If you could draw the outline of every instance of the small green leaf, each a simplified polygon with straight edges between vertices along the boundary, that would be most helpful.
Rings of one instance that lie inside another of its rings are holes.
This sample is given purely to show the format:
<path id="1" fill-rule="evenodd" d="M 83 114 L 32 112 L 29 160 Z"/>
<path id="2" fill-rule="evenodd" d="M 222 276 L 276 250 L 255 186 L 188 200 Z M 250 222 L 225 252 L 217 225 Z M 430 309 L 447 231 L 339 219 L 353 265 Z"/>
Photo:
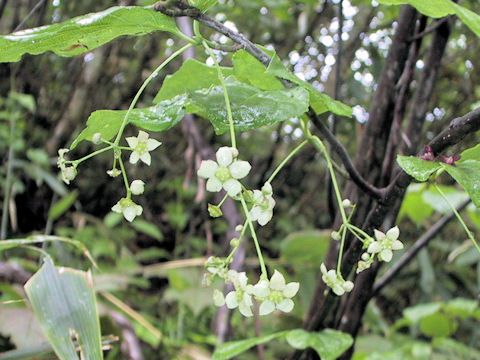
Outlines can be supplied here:
<path id="1" fill-rule="evenodd" d="M 478 302 L 477 300 L 462 298 L 456 298 L 449 301 L 445 304 L 444 309 L 445 313 L 449 314 L 453 316 L 457 316 L 464 319 L 473 316 L 474 312 L 478 309 Z"/>
<path id="2" fill-rule="evenodd" d="M 432 161 L 427 161 L 414 156 L 400 156 L 400 154 L 397 158 L 397 162 L 402 169 L 409 175 L 418 181 L 423 182 L 427 181 L 430 177 L 434 173 L 441 168 L 441 163 Z"/>
<path id="3" fill-rule="evenodd" d="M 182 95 L 192 91 L 207 88 L 214 86 L 220 85 L 216 68 L 206 65 L 206 64 L 193 59 L 187 59 L 176 72 L 170 75 L 167 75 L 159 92 L 154 99 L 154 103 L 158 103 L 163 100 L 170 99 L 178 95 Z M 222 72 L 225 77 L 229 76 L 233 74 L 233 69 L 222 67 Z"/>
<path id="4" fill-rule="evenodd" d="M 152 238 L 157 240 L 160 241 L 163 239 L 163 235 L 159 228 L 154 224 L 139 218 L 136 218 L 130 225 L 136 230 L 139 232 L 151 237 Z"/>
<path id="5" fill-rule="evenodd" d="M 452 319 L 441 313 L 436 313 L 425 317 L 421 319 L 419 324 L 421 332 L 426 335 L 430 337 L 448 337 L 452 335 L 457 329 L 458 325 L 454 319 Z"/>
<path id="6" fill-rule="evenodd" d="M 78 359 L 76 348 L 71 338 L 78 340 L 80 345 L 81 359 L 103 360 L 99 319 L 91 274 L 81 271 L 68 268 L 55 268 L 50 259 L 46 259 L 44 264 L 41 268 L 25 285 L 25 290 L 33 310 L 38 321 L 58 357 L 63 360 Z"/>
<path id="7" fill-rule="evenodd" d="M 230 100 L 235 128 L 241 131 L 250 130 L 264 126 L 271 125 L 300 116 L 308 110 L 308 92 L 299 87 L 286 90 L 282 90 L 262 91 L 252 86 L 238 81 L 233 77 L 226 78 L 226 86 Z M 187 106 L 187 111 L 198 115 L 209 120 L 212 124 L 217 134 L 225 133 L 229 128 L 224 96 L 222 86 L 217 86 L 209 89 L 204 89 L 195 91 L 189 94 L 189 102 Z"/>
<path id="8" fill-rule="evenodd" d="M 214 354 L 213 352 L 212 360 L 224 360 L 233 358 L 233 357 L 243 353 L 253 347 L 257 345 L 263 344 L 277 338 L 285 336 L 289 332 L 285 331 L 275 333 L 259 337 L 252 338 L 244 340 L 228 342 L 220 345 L 216 348 Z"/>
<path id="9" fill-rule="evenodd" d="M 145 130 L 155 132 L 161 132 L 171 128 L 181 121 L 185 113 L 184 109 L 186 98 L 179 96 L 172 99 L 163 101 L 154 106 L 146 108 L 133 109 L 129 114 L 128 123 Z M 91 141 L 94 133 L 100 133 L 105 140 L 110 140 L 117 134 L 126 115 L 127 111 L 123 110 L 99 110 L 92 113 L 87 121 L 87 126 L 77 137 L 73 142 L 70 148 L 73 149 L 83 140 Z"/>
<path id="10" fill-rule="evenodd" d="M 475 206 L 480 207 L 480 161 L 472 160 L 466 160 L 458 163 L 454 166 L 450 165 L 442 164 L 442 166 L 464 189 L 467 192 Z"/>
<path id="11" fill-rule="evenodd" d="M 352 346 L 353 342 L 353 338 L 348 334 L 338 331 L 327 329 L 320 332 L 310 332 L 300 329 L 289 331 L 286 338 L 288 343 L 293 347 L 297 349 L 305 349 L 309 347 L 313 348 L 323 360 L 332 360 L 336 359 Z"/>
<path id="12" fill-rule="evenodd" d="M 475 146 L 470 148 L 463 151 L 460 156 L 461 156 L 461 158 L 460 162 L 462 162 L 466 160 L 475 160 L 480 161 L 480 144 L 478 144 Z"/>
<path id="13" fill-rule="evenodd" d="M 262 90 L 280 90 L 285 88 L 277 77 L 267 72 L 266 67 L 246 51 L 244 50 L 238 50 L 232 57 L 234 72 L 236 78 L 241 81 L 252 85 Z"/>
<path id="14" fill-rule="evenodd" d="M 267 73 L 289 81 L 300 86 L 306 90 L 307 90 L 310 96 L 310 105 L 317 114 L 321 114 L 328 111 L 341 116 L 352 117 L 352 108 L 341 102 L 333 99 L 327 95 L 320 92 L 309 83 L 300 79 L 285 67 L 277 55 L 273 55 L 272 59 L 267 69 Z"/>
<path id="15" fill-rule="evenodd" d="M 180 30 L 176 27 L 174 19 L 160 13 L 150 8 L 138 7 L 113 7 L 100 12 L 89 14 L 71 19 L 65 22 L 31 29 L 23 30 L 4 36 L 0 36 L 0 62 L 10 62 L 20 60 L 22 56 L 27 53 L 37 55 L 51 50 L 59 56 L 73 56 L 88 52 L 118 37 L 125 35 L 140 36 L 156 31 L 165 31 L 178 34 Z"/>
<path id="16" fill-rule="evenodd" d="M 218 3 L 218 0 L 189 0 L 190 5 L 195 7 L 204 12 L 210 8 Z"/>
<path id="17" fill-rule="evenodd" d="M 57 219 L 65 213 L 75 202 L 78 196 L 78 192 L 77 191 L 73 191 L 55 203 L 50 209 L 48 213 L 48 218 L 53 221 Z"/>

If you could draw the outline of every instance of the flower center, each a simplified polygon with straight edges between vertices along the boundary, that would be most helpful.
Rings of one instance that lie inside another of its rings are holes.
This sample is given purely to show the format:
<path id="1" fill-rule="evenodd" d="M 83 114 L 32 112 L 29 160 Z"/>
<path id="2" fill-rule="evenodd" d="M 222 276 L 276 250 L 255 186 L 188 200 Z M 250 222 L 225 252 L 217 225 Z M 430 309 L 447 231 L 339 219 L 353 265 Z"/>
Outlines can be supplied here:
<path id="1" fill-rule="evenodd" d="M 231 174 L 229 169 L 225 167 L 220 167 L 216 170 L 215 175 L 215 177 L 223 183 L 230 179 L 231 179 Z"/>
<path id="2" fill-rule="evenodd" d="M 139 142 L 135 148 L 135 151 L 141 155 L 147 152 L 147 146 L 146 142 Z"/>
<path id="3" fill-rule="evenodd" d="M 124 198 L 120 200 L 120 206 L 123 210 L 124 209 L 128 207 L 133 205 L 133 203 L 131 199 Z"/>
<path id="4" fill-rule="evenodd" d="M 273 291 L 269 294 L 269 298 L 272 302 L 276 303 L 280 303 L 284 298 L 283 293 L 279 291 Z"/>

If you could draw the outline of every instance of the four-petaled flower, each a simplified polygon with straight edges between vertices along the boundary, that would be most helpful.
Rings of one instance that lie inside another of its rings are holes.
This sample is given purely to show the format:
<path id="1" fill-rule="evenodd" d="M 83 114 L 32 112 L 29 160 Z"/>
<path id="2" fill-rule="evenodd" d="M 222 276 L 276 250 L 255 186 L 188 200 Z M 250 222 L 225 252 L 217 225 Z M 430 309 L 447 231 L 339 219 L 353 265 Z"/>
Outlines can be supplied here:
<path id="1" fill-rule="evenodd" d="M 368 247 L 367 252 L 371 254 L 377 254 L 380 261 L 388 262 L 392 259 L 393 255 L 393 250 L 400 250 L 404 247 L 402 241 L 398 240 L 399 234 L 399 228 L 396 226 L 387 231 L 386 234 L 380 231 L 375 229 L 374 232 L 376 240 L 370 243 Z"/>
<path id="2" fill-rule="evenodd" d="M 273 209 L 275 205 L 275 201 L 272 196 L 273 192 L 271 184 L 267 182 L 264 185 L 261 190 L 253 190 L 253 200 L 254 204 L 250 212 L 251 217 L 252 221 L 258 221 L 259 224 L 263 226 L 267 224 L 271 219 L 273 215 Z"/>
<path id="3" fill-rule="evenodd" d="M 227 193 L 231 197 L 238 195 L 242 189 L 241 184 L 238 180 L 247 176 L 251 168 L 250 164 L 246 161 L 237 160 L 238 152 L 235 148 L 227 147 L 220 147 L 216 153 L 216 162 L 212 160 L 203 160 L 197 173 L 199 177 L 207 179 L 206 189 L 211 192 L 219 192 L 223 188 Z"/>
<path id="4" fill-rule="evenodd" d="M 112 211 L 123 214 L 123 215 L 127 221 L 132 222 L 136 216 L 140 216 L 143 212 L 143 208 L 139 205 L 135 203 L 129 198 L 122 198 L 112 207 Z"/>
<path id="5" fill-rule="evenodd" d="M 266 315 L 271 313 L 276 309 L 287 313 L 293 310 L 294 302 L 290 299 L 295 296 L 299 289 L 299 282 L 291 282 L 287 284 L 283 275 L 279 272 L 276 269 L 270 280 L 262 279 L 253 287 L 252 293 L 261 303 L 259 310 L 259 315 Z"/>
<path id="6" fill-rule="evenodd" d="M 129 163 L 136 164 L 140 160 L 149 166 L 151 163 L 151 156 L 149 152 L 154 150 L 161 145 L 161 142 L 154 139 L 149 139 L 149 134 L 140 130 L 137 137 L 127 137 L 126 140 L 130 148 L 132 148 L 132 152 L 129 159 Z"/>
<path id="7" fill-rule="evenodd" d="M 322 279 L 328 287 L 330 287 L 335 294 L 341 297 L 345 292 L 349 292 L 353 289 L 354 285 L 351 281 L 345 281 L 341 275 L 336 273 L 335 269 L 327 270 L 326 266 L 322 263 L 320 267 L 322 274 Z"/>

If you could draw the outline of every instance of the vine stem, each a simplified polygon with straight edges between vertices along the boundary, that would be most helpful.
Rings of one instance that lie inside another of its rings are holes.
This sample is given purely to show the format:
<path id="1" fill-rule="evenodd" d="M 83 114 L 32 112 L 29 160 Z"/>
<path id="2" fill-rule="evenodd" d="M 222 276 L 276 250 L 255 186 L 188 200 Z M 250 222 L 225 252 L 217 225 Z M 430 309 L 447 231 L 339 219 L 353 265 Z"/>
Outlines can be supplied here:
<path id="1" fill-rule="evenodd" d="M 230 101 L 228 93 L 225 82 L 224 76 L 220 66 L 213 52 L 208 45 L 204 39 L 202 43 L 209 55 L 213 60 L 218 74 L 218 78 L 221 84 L 224 96 L 227 114 L 227 117 L 229 125 L 231 141 L 232 147 L 236 149 L 236 142 L 234 124 Z"/>
<path id="2" fill-rule="evenodd" d="M 247 220 L 245 221 L 248 223 L 251 234 L 254 241 L 255 246 L 260 265 L 262 274 L 261 277 L 264 278 L 268 279 L 268 275 L 267 271 L 261 250 L 252 221 L 250 215 L 248 208 L 242 193 L 242 195 L 240 195 L 240 200 Z"/>
<path id="3" fill-rule="evenodd" d="M 445 201 L 449 206 L 462 226 L 467 235 L 467 236 L 472 242 L 476 248 L 479 253 L 480 253 L 480 247 L 478 243 L 476 241 L 471 231 L 470 231 L 462 218 L 456 208 L 450 201 L 443 191 L 440 188 L 437 184 L 434 184 L 434 186 L 439 193 Z"/>
<path id="4" fill-rule="evenodd" d="M 128 123 L 128 118 L 131 112 L 135 107 L 141 95 L 150 82 L 155 78 L 162 69 L 178 56 L 191 47 L 194 46 L 194 43 L 189 43 L 184 46 L 173 53 L 152 72 L 143 83 L 137 92 L 130 105 L 124 118 L 118 133 L 115 139 L 114 144 L 118 146 L 122 134 L 125 128 Z"/>
<path id="5" fill-rule="evenodd" d="M 118 159 L 122 174 L 123 179 L 127 193 L 127 198 L 130 198 L 131 196 L 131 192 L 129 184 L 127 175 L 121 155 Z"/>
<path id="6" fill-rule="evenodd" d="M 13 166 L 14 156 L 14 143 L 16 122 L 16 118 L 10 118 L 10 127 L 9 146 L 7 164 L 7 170 L 4 191 L 4 199 L 2 213 L 0 235 L 0 240 L 4 240 L 7 234 L 8 220 L 9 217 L 8 212 L 8 206 L 10 199 L 12 187 Z"/>
<path id="7" fill-rule="evenodd" d="M 279 172 L 293 156 L 295 156 L 308 142 L 308 140 L 305 140 L 291 151 L 287 156 L 277 167 L 268 179 L 266 182 L 271 183 L 275 177 Z"/>
<path id="8" fill-rule="evenodd" d="M 65 163 L 70 163 L 75 164 L 75 166 L 88 159 L 107 151 L 113 148 L 115 146 L 113 145 L 98 150 L 83 157 L 76 160 L 65 161 L 67 162 Z"/>

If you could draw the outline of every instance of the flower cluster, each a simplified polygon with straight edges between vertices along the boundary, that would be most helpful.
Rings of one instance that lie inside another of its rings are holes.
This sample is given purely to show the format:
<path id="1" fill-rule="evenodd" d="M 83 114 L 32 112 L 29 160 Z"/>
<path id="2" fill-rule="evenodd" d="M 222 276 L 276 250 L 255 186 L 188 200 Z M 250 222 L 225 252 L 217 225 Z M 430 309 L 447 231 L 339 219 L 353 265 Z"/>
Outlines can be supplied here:
<path id="1" fill-rule="evenodd" d="M 70 181 L 74 180 L 77 174 L 76 166 L 74 165 L 68 165 L 67 161 L 65 158 L 65 154 L 70 151 L 67 149 L 59 149 L 58 152 L 57 166 L 60 168 L 61 172 L 62 179 L 66 184 L 70 184 Z"/>
<path id="2" fill-rule="evenodd" d="M 238 308 L 242 315 L 249 317 L 253 315 L 252 308 L 254 299 L 260 303 L 259 311 L 260 315 L 267 315 L 276 310 L 279 310 L 286 313 L 292 311 L 294 304 L 292 299 L 299 290 L 299 283 L 293 282 L 287 284 L 284 277 L 279 271 L 275 270 L 270 280 L 262 279 L 255 285 L 248 284 L 248 279 L 245 272 L 237 272 L 233 270 L 228 270 L 225 280 L 233 285 L 233 290 L 228 292 L 226 296 L 218 290 L 214 290 L 213 300 L 216 306 L 221 306 L 225 305 L 230 309 Z"/>
<path id="3" fill-rule="evenodd" d="M 220 147 L 216 153 L 216 162 L 212 160 L 206 160 L 202 161 L 197 173 L 199 177 L 207 179 L 206 187 L 209 192 L 218 192 L 222 190 L 225 190 L 229 196 L 233 197 L 239 194 L 242 190 L 242 186 L 239 180 L 247 176 L 250 171 L 251 165 L 247 161 L 237 160 L 238 154 L 238 150 L 231 147 Z"/>
<path id="4" fill-rule="evenodd" d="M 328 287 L 330 287 L 335 294 L 341 297 L 345 292 L 349 292 L 353 289 L 354 285 L 351 281 L 344 280 L 342 276 L 334 269 L 328 270 L 323 262 L 320 267 L 322 274 L 322 279 Z"/>

